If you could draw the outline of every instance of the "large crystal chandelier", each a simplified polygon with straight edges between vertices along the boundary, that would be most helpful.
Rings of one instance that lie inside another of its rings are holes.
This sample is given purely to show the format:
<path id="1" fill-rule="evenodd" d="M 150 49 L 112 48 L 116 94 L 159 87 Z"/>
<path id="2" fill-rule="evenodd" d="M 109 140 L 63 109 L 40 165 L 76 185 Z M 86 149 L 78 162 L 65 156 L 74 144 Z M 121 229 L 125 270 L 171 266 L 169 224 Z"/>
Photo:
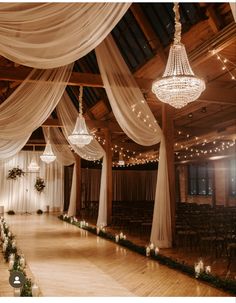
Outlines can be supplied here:
<path id="1" fill-rule="evenodd" d="M 205 82 L 201 79 L 195 76 L 190 66 L 186 52 L 185 47 L 181 42 L 181 26 L 180 19 L 179 6 L 176 2 L 173 9 L 175 14 L 175 30 L 174 41 L 170 48 L 169 55 L 165 71 L 161 79 L 157 79 L 152 86 L 152 92 L 156 94 L 157 98 L 162 102 L 167 103 L 176 108 L 181 108 L 189 103 L 194 101 L 199 98 L 200 94 L 205 90 Z"/>
<path id="2" fill-rule="evenodd" d="M 56 159 L 56 157 L 53 152 L 51 147 L 50 140 L 50 131 L 48 128 L 48 136 L 46 145 L 45 149 L 43 153 L 44 154 L 40 156 L 40 159 L 44 162 L 48 164 L 52 162 Z"/>
<path id="3" fill-rule="evenodd" d="M 35 155 L 33 154 L 31 161 L 28 167 L 29 172 L 38 172 L 40 168 L 38 165 L 38 164 L 35 158 Z M 33 152 L 35 151 L 35 147 L 33 145 Z"/>
<path id="4" fill-rule="evenodd" d="M 71 135 L 68 136 L 69 141 L 73 144 L 76 145 L 81 148 L 88 144 L 92 141 L 93 137 L 88 131 L 87 128 L 82 112 L 82 102 L 83 88 L 81 85 L 80 89 L 79 102 L 79 115 L 77 118 L 76 122 L 75 127 Z"/>

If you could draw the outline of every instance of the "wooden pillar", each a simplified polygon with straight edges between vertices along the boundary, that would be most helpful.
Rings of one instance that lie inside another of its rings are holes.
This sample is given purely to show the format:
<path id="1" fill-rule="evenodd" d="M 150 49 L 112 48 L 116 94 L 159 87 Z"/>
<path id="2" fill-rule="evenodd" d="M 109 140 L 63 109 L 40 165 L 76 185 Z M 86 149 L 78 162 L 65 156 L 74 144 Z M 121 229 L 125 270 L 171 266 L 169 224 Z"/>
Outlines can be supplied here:
<path id="1" fill-rule="evenodd" d="M 162 104 L 162 128 L 165 139 L 166 145 L 167 160 L 168 168 L 169 183 L 170 193 L 171 215 L 172 225 L 172 234 L 173 242 L 174 244 L 175 234 L 175 217 L 176 203 L 175 182 L 175 175 L 174 154 L 174 119 L 173 121 L 174 113 L 174 108 L 166 104 Z"/>
<path id="2" fill-rule="evenodd" d="M 75 152 L 74 157 L 75 155 L 76 165 L 76 215 L 79 216 L 81 215 L 81 205 L 82 207 L 81 198 L 81 172 L 82 174 L 81 165 L 81 159 Z"/>
<path id="3" fill-rule="evenodd" d="M 112 155 L 111 146 L 112 148 L 111 141 L 111 134 L 109 130 L 110 129 L 104 129 L 106 144 L 105 143 L 105 148 L 107 160 L 107 223 L 108 225 L 111 224 L 112 220 Z"/>

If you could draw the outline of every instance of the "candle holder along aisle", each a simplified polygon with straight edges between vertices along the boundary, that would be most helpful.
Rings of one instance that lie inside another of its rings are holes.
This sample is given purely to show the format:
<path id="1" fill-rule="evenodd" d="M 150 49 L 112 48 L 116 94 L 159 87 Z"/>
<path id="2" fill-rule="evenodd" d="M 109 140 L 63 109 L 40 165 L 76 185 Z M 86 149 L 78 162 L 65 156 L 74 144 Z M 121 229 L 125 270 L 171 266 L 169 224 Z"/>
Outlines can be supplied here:
<path id="1" fill-rule="evenodd" d="M 27 278 L 26 269 L 26 263 L 24 255 L 19 253 L 16 246 L 16 242 L 12 233 L 10 232 L 9 227 L 3 217 L 0 217 L 0 227 L 2 251 L 5 261 L 8 262 L 9 270 L 10 273 L 14 271 L 22 273 L 25 277 L 25 282 L 22 288 L 14 288 L 14 296 L 29 297 L 33 297 L 31 296 L 37 297 L 40 295 L 40 291 L 38 285 L 35 283 L 32 284 L 32 280 L 29 278 Z"/>

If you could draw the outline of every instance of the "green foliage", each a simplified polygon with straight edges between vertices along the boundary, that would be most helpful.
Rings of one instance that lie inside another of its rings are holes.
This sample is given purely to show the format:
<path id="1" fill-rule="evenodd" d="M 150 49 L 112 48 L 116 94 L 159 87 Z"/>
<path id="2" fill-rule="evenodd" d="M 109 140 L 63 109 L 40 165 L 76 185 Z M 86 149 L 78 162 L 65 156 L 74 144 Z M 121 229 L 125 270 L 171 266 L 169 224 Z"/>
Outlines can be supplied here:
<path id="1" fill-rule="evenodd" d="M 32 283 L 31 279 L 27 278 L 26 277 L 26 281 L 23 286 L 21 292 L 21 297 L 32 297 Z"/>
<path id="2" fill-rule="evenodd" d="M 190 266 L 184 262 L 180 262 L 177 260 L 163 255 L 159 253 L 155 255 L 154 251 L 151 251 L 150 258 L 157 261 L 162 264 L 176 270 L 178 270 L 190 276 L 195 278 L 195 271 L 193 266 Z M 235 295 L 236 293 L 236 280 L 225 279 L 215 276 L 211 274 L 201 273 L 198 278 L 198 279 L 206 282 L 217 288 L 221 289 Z M 140 254 L 146 257 L 146 248 L 142 246 L 137 245 L 128 240 L 120 239 L 118 243 L 116 243 L 131 250 Z M 115 237 L 110 233 L 100 230 L 98 236 L 99 236 L 108 240 L 115 242 Z M 97 235 L 97 231 L 96 227 L 84 226 L 83 229 L 88 231 L 96 235 Z M 69 223 L 70 223 L 70 217 L 64 217 L 61 214 L 58 218 Z M 73 222 L 72 224 L 80 228 L 80 222 Z"/>
<path id="3" fill-rule="evenodd" d="M 16 180 L 18 176 L 19 177 L 24 176 L 25 172 L 17 166 L 18 167 L 15 167 L 8 171 L 8 174 L 7 179 L 11 179 Z"/>
<path id="4" fill-rule="evenodd" d="M 37 176 L 36 181 L 34 186 L 35 188 L 38 192 L 42 192 L 44 190 L 45 186 L 46 186 L 43 178 L 39 177 L 38 178 Z"/>
<path id="5" fill-rule="evenodd" d="M 11 254 L 15 254 L 17 253 L 17 249 L 15 246 L 13 249 L 12 244 L 12 242 L 9 238 L 8 244 L 6 248 L 6 251 L 4 253 L 4 258 L 7 263 L 8 261 L 9 257 Z"/>

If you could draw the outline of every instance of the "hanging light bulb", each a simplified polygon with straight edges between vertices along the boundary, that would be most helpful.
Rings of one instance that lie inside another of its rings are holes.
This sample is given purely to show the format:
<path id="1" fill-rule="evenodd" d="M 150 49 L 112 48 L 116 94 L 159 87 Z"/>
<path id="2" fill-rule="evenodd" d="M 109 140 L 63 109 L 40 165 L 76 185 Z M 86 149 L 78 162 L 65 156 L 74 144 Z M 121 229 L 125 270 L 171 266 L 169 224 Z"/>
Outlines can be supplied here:
<path id="1" fill-rule="evenodd" d="M 84 117 L 83 118 L 82 107 L 82 102 L 83 88 L 81 85 L 80 89 L 79 102 L 79 115 L 77 118 L 76 122 L 75 127 L 71 135 L 68 136 L 69 141 L 73 144 L 76 145 L 81 148 L 88 144 L 92 141 L 93 137 L 88 131 L 87 128 Z"/>
<path id="2" fill-rule="evenodd" d="M 173 9 L 175 14 L 175 31 L 174 42 L 170 48 L 169 55 L 165 71 L 161 79 L 157 79 L 152 86 L 152 92 L 156 94 L 157 98 L 161 101 L 170 105 L 176 108 L 180 108 L 198 99 L 201 94 L 205 89 L 205 82 L 201 79 L 195 76 L 193 72 L 189 63 L 185 47 L 181 42 L 181 25 L 180 21 L 179 6 L 176 2 Z"/>
<path id="3" fill-rule="evenodd" d="M 119 155 L 119 161 L 118 162 L 119 166 L 124 166 L 125 165 L 125 161 L 123 159 L 123 155 L 121 152 Z"/>
<path id="4" fill-rule="evenodd" d="M 40 159 L 44 162 L 48 164 L 52 162 L 56 159 L 56 157 L 53 153 L 50 142 L 50 131 L 48 128 L 48 134 L 47 143 L 45 149 L 43 153 L 44 154 L 40 156 Z"/>
<path id="5" fill-rule="evenodd" d="M 38 165 L 38 164 L 35 158 L 35 155 L 33 154 L 31 161 L 28 167 L 28 170 L 31 172 L 38 172 L 40 168 Z M 35 151 L 35 147 L 33 144 L 33 152 Z"/>

